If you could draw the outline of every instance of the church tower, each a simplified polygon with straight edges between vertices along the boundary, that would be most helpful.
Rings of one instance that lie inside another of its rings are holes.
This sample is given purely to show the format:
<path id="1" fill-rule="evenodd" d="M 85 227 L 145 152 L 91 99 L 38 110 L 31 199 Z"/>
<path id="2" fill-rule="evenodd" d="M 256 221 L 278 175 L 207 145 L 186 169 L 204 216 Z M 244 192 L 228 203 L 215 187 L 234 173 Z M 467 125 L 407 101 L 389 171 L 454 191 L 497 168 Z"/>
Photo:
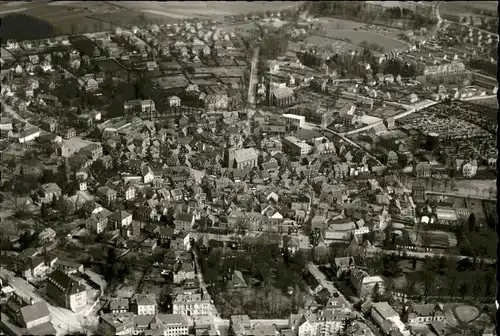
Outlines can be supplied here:
<path id="1" fill-rule="evenodd" d="M 234 163 L 236 148 L 232 146 L 228 146 L 225 148 L 224 157 L 224 163 L 227 168 L 233 168 L 234 164 Z"/>

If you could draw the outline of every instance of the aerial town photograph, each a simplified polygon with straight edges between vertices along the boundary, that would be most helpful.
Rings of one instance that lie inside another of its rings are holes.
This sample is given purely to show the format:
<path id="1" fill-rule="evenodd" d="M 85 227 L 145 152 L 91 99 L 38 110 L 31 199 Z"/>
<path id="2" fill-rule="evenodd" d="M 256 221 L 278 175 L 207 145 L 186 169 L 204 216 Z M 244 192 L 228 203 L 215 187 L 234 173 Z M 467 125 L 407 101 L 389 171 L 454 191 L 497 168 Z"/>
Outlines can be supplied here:
<path id="1" fill-rule="evenodd" d="M 496 336 L 497 290 L 497 123 L 498 1 L 489 1 L 62 1 L 0 2 L 1 77 L 0 154 L 0 335 L 245 336 Z"/>

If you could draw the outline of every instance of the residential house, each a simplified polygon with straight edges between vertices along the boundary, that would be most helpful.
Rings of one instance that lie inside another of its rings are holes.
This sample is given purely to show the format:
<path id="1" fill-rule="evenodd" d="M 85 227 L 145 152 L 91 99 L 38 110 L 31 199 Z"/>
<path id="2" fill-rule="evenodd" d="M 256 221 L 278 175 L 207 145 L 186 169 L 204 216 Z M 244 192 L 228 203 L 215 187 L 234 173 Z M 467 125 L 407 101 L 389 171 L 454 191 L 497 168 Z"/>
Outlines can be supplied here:
<path id="1" fill-rule="evenodd" d="M 369 297 L 373 295 L 375 290 L 382 294 L 385 290 L 384 283 L 383 279 L 379 276 L 369 276 L 367 272 L 359 269 L 351 271 L 351 282 L 356 291 L 357 295 L 360 297 Z"/>
<path id="2" fill-rule="evenodd" d="M 61 306 L 74 312 L 78 312 L 87 305 L 87 291 L 84 285 L 70 276 L 61 271 L 57 270 L 48 275 L 46 291 L 47 295 Z"/>
<path id="3" fill-rule="evenodd" d="M 118 298 L 111 298 L 109 304 L 109 310 L 111 314 L 119 314 L 128 313 L 130 310 L 130 303 L 128 299 Z"/>
<path id="4" fill-rule="evenodd" d="M 331 265 L 333 269 L 336 273 L 338 278 L 341 274 L 343 274 L 355 269 L 356 267 L 355 261 L 353 257 L 338 257 L 340 258 L 335 258 Z"/>
<path id="5" fill-rule="evenodd" d="M 181 99 L 179 97 L 175 96 L 171 96 L 169 97 L 168 98 L 169 106 L 172 107 L 180 107 L 181 105 Z"/>
<path id="6" fill-rule="evenodd" d="M 102 210 L 98 212 L 91 215 L 86 221 L 86 228 L 97 234 L 101 233 L 107 228 L 109 217 L 112 213 L 108 210 L 106 209 L 102 209 Z"/>
<path id="7" fill-rule="evenodd" d="M 38 199 L 43 203 L 50 203 L 53 201 L 54 197 L 59 198 L 62 196 L 62 191 L 60 187 L 55 183 L 47 183 L 40 186 L 37 192 Z"/>
<path id="8" fill-rule="evenodd" d="M 115 201 L 116 201 L 117 196 L 117 192 L 107 186 L 104 186 L 97 189 L 97 196 L 104 202 L 109 205 Z"/>
<path id="9" fill-rule="evenodd" d="M 132 214 L 122 210 L 116 210 L 113 214 L 108 217 L 108 222 L 112 229 L 116 229 L 125 230 L 127 233 L 132 223 Z"/>
<path id="10" fill-rule="evenodd" d="M 19 143 L 27 143 L 34 140 L 40 136 L 40 130 L 36 127 L 32 127 L 19 133 Z"/>
<path id="11" fill-rule="evenodd" d="M 145 315 L 155 315 L 157 312 L 157 303 L 155 298 L 151 295 L 140 294 L 136 294 L 130 301 L 130 305 L 131 311 L 135 314 L 140 316 Z"/>
<path id="12" fill-rule="evenodd" d="M 467 178 L 471 178 L 474 177 L 477 173 L 478 165 L 476 160 L 471 160 L 463 164 L 462 169 L 463 176 Z"/>
<path id="13" fill-rule="evenodd" d="M 186 280 L 190 279 L 194 279 L 196 278 L 196 274 L 194 269 L 191 263 L 187 262 L 180 262 L 174 272 L 174 277 L 173 275 L 174 283 L 178 284 L 183 282 Z"/>

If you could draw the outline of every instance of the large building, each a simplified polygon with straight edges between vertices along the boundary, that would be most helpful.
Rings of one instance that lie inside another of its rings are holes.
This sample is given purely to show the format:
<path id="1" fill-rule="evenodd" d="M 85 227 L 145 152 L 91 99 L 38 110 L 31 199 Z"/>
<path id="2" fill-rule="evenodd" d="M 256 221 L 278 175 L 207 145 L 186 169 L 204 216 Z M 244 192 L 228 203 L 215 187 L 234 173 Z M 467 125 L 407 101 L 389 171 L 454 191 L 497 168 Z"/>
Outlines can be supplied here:
<path id="1" fill-rule="evenodd" d="M 282 117 L 284 121 L 288 131 L 296 131 L 300 129 L 304 126 L 305 122 L 305 118 L 306 117 L 292 114 L 283 114 Z"/>
<path id="2" fill-rule="evenodd" d="M 144 112 L 155 111 L 155 103 L 153 100 L 149 99 L 147 100 L 137 100 L 127 101 L 124 105 L 124 111 L 127 112 L 131 111 L 134 112 Z"/>
<path id="3" fill-rule="evenodd" d="M 225 161 L 226 167 L 231 168 L 241 169 L 247 167 L 258 167 L 258 160 L 259 152 L 254 148 L 242 148 L 238 149 L 234 148 L 226 148 Z"/>
<path id="4" fill-rule="evenodd" d="M 285 153 L 286 153 L 293 156 L 303 156 L 307 155 L 312 151 L 313 147 L 309 145 L 304 141 L 302 141 L 296 137 L 294 136 L 286 136 L 282 141 L 283 148 Z"/>
<path id="5" fill-rule="evenodd" d="M 87 292 L 85 287 L 81 282 L 59 270 L 56 270 L 48 276 L 47 283 L 47 295 L 63 307 L 74 312 L 78 312 L 87 305 Z"/>

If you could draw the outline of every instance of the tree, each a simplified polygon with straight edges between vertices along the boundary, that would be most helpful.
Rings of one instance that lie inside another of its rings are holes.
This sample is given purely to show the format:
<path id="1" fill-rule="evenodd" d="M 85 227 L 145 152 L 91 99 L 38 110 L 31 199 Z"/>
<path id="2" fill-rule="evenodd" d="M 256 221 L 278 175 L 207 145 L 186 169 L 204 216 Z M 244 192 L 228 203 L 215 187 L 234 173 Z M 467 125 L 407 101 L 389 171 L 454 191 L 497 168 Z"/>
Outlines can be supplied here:
<path id="1" fill-rule="evenodd" d="M 466 281 L 465 281 L 461 283 L 458 289 L 459 294 L 463 300 L 465 297 L 469 292 L 469 283 Z"/>
<path id="2" fill-rule="evenodd" d="M 468 228 L 470 232 L 474 232 L 476 228 L 476 218 L 474 213 L 471 213 L 468 219 Z"/>
<path id="3" fill-rule="evenodd" d="M 111 246 L 108 250 L 108 255 L 107 253 L 106 262 L 110 265 L 114 265 L 117 260 L 116 250 L 112 247 Z"/>

